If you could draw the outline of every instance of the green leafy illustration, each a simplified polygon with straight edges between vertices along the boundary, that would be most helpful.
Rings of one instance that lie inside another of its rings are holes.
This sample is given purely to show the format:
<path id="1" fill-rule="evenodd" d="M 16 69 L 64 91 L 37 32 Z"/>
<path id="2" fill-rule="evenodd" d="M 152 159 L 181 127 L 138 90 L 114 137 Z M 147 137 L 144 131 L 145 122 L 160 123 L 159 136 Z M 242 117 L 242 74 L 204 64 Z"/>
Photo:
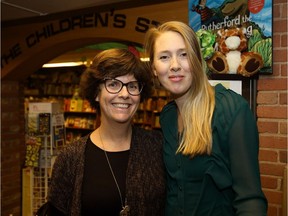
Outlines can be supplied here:
<path id="1" fill-rule="evenodd" d="M 272 39 L 270 38 L 265 38 L 267 39 L 263 39 L 255 43 L 253 47 L 252 46 L 251 51 L 256 52 L 258 52 L 262 56 L 264 64 L 264 67 L 271 67 L 272 65 Z"/>
<path id="2" fill-rule="evenodd" d="M 249 38 L 248 43 L 248 49 L 250 52 L 252 48 L 258 41 L 262 40 L 262 38 L 261 34 L 258 29 L 253 29 L 252 36 Z"/>
<path id="3" fill-rule="evenodd" d="M 214 46 L 216 39 L 216 34 L 213 32 L 208 30 L 200 29 L 196 32 L 196 34 L 200 42 L 200 44 L 202 52 L 203 58 L 206 60 L 210 58 L 211 58 L 214 53 Z"/>

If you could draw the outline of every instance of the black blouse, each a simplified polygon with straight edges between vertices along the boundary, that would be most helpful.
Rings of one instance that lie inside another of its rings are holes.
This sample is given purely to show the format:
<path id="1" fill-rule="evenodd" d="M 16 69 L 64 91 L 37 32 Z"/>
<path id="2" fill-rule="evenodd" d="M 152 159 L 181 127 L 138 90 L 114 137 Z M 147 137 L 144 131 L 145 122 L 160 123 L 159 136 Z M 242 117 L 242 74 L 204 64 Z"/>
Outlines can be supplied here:
<path id="1" fill-rule="evenodd" d="M 105 215 L 118 216 L 120 211 L 122 208 L 120 196 L 105 156 L 104 151 L 92 143 L 91 139 L 89 139 L 87 145 L 85 152 L 84 172 L 82 190 L 82 216 L 100 215 L 99 216 Z M 113 171 L 121 192 L 123 202 L 125 202 L 126 177 L 127 165 L 128 167 L 129 150 L 118 152 L 106 152 Z"/>

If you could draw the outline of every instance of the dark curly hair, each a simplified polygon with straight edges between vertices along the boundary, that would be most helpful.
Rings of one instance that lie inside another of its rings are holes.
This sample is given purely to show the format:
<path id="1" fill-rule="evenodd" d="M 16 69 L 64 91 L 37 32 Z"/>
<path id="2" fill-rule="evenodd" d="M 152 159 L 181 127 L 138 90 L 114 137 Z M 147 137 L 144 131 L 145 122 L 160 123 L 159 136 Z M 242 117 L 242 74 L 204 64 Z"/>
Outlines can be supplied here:
<path id="1" fill-rule="evenodd" d="M 149 72 L 147 68 L 141 60 L 127 49 L 117 49 L 116 48 L 102 51 L 95 56 L 92 63 L 89 68 L 86 69 L 81 76 L 80 85 L 80 94 L 82 98 L 88 100 L 91 107 L 99 111 L 99 102 L 95 101 L 95 99 L 99 92 L 99 84 L 103 83 L 103 79 L 107 77 L 111 78 L 115 78 L 119 76 L 130 74 L 134 75 L 137 81 L 142 82 L 144 85 L 143 89 L 140 95 L 142 101 L 151 96 L 152 92 L 152 81 L 151 72 Z"/>

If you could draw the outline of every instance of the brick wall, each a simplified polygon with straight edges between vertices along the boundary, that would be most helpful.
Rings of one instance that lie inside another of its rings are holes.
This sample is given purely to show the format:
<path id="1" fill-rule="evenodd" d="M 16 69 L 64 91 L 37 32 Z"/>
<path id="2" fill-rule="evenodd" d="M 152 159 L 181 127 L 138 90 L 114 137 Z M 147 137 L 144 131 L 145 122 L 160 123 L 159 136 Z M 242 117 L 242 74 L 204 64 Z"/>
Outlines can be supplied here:
<path id="1" fill-rule="evenodd" d="M 287 0 L 275 0 L 273 4 L 273 75 L 261 75 L 258 82 L 257 107 L 258 126 L 260 134 L 260 151 L 259 155 L 262 186 L 268 200 L 269 205 L 268 210 L 268 216 L 287 216 L 282 213 L 283 195 L 284 186 L 283 182 L 284 170 L 287 164 Z"/>
<path id="2" fill-rule="evenodd" d="M 1 81 L 1 216 L 9 216 L 9 214 L 13 214 L 13 216 L 20 216 L 21 208 L 21 199 L 22 181 L 21 172 L 24 162 L 25 153 L 24 132 L 25 128 L 24 109 L 23 103 L 24 105 L 23 89 L 19 86 L 17 81 Z"/>

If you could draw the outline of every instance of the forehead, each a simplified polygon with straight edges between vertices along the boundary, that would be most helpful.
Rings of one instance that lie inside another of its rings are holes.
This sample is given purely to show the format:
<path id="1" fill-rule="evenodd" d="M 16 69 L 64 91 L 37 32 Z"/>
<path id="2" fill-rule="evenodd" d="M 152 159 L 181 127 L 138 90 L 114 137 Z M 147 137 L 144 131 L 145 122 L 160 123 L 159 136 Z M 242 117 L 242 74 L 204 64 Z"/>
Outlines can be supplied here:
<path id="1" fill-rule="evenodd" d="M 178 33 L 176 32 L 171 31 L 167 31 L 158 36 L 158 37 L 155 42 L 155 51 L 158 52 L 170 51 L 176 49 L 185 49 L 185 45 L 183 37 Z"/>
<path id="2" fill-rule="evenodd" d="M 128 82 L 132 81 L 136 81 L 136 79 L 134 75 L 135 74 L 125 74 L 127 75 L 118 76 L 113 78 L 119 80 L 125 83 Z"/>

